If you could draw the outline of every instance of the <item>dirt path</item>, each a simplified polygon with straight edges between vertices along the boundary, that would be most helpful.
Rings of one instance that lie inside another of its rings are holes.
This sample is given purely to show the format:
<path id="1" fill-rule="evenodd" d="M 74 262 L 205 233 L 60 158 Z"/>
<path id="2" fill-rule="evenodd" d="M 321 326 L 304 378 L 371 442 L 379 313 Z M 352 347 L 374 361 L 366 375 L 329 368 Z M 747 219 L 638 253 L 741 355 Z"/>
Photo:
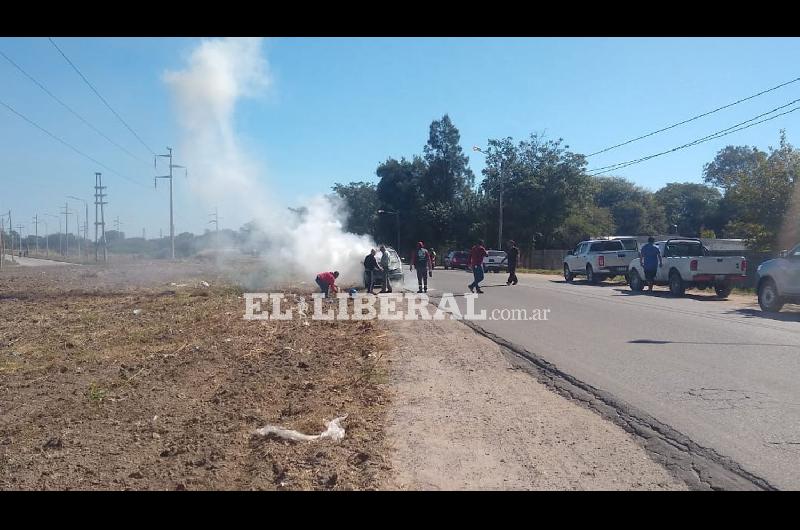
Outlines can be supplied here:
<path id="1" fill-rule="evenodd" d="M 386 488 L 391 489 L 489 490 L 493 489 L 574 490 L 684 490 L 688 488 L 650 458 L 633 437 L 596 414 L 552 392 L 523 371 L 514 368 L 497 345 L 455 321 L 400 321 L 391 323 L 391 329 L 399 334 L 397 346 L 390 354 L 390 375 L 395 402 L 388 415 L 387 439 L 394 448 L 392 459 L 393 476 Z"/>

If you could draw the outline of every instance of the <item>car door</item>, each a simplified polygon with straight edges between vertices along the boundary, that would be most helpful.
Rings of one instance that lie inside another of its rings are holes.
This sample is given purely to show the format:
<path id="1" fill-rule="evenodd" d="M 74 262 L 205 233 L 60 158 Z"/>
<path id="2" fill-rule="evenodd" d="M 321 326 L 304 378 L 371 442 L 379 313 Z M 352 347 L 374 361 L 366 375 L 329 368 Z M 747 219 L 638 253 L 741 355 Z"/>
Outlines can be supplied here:
<path id="1" fill-rule="evenodd" d="M 800 244 L 788 252 L 786 261 L 787 261 L 787 278 L 786 293 L 795 296 L 800 294 Z"/>
<path id="2" fill-rule="evenodd" d="M 576 262 L 581 249 L 583 245 L 579 243 L 572 252 L 572 254 L 565 257 L 565 260 L 571 272 L 572 271 L 575 271 L 580 268 L 576 266 Z"/>

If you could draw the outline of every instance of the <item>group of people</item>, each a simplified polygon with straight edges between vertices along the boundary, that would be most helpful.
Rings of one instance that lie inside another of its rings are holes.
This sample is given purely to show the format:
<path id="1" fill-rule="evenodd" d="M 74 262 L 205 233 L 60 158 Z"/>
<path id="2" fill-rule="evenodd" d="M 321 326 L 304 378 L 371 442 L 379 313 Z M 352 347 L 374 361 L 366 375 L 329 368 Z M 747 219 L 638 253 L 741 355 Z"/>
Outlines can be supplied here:
<path id="1" fill-rule="evenodd" d="M 392 287 L 389 274 L 390 258 L 385 246 L 381 244 L 380 249 L 381 255 L 380 262 L 376 257 L 377 250 L 373 248 L 364 260 L 367 293 L 374 295 L 374 280 L 377 271 L 383 272 L 383 279 L 381 293 L 392 293 Z M 423 241 L 419 241 L 409 260 L 409 270 L 417 269 L 418 293 L 426 293 L 428 289 L 428 278 L 433 276 L 433 271 L 435 264 L 435 250 L 427 249 Z M 469 265 L 473 273 L 473 281 L 468 287 L 471 293 L 483 293 L 480 287 L 480 283 L 484 278 L 483 259 L 489 255 L 482 239 L 470 251 Z M 510 240 L 508 245 L 507 260 L 509 276 L 505 285 L 517 285 L 518 279 L 515 273 L 519 255 L 519 249 L 514 241 Z M 327 297 L 328 293 L 335 294 L 338 290 L 335 282 L 339 275 L 338 271 L 319 273 L 316 278 L 316 283 Z"/>
<path id="2" fill-rule="evenodd" d="M 483 264 L 484 258 L 489 256 L 482 239 L 477 244 L 472 247 L 470 251 L 469 266 L 473 273 L 473 277 L 474 281 L 468 285 L 470 292 L 483 293 L 479 284 L 484 280 L 484 271 Z M 507 264 L 509 275 L 506 284 L 508 286 L 518 284 L 518 279 L 515 273 L 519 255 L 519 250 L 515 241 L 511 240 L 508 243 L 509 249 L 507 252 Z"/>
<path id="3" fill-rule="evenodd" d="M 384 245 L 380 245 L 381 258 L 379 263 L 376 258 L 376 249 L 371 249 L 370 253 L 365 257 L 364 264 L 366 274 L 367 286 L 367 293 L 374 295 L 374 279 L 376 271 L 383 271 L 383 284 L 380 293 L 392 293 L 392 288 L 388 272 L 390 263 L 390 257 Z"/>

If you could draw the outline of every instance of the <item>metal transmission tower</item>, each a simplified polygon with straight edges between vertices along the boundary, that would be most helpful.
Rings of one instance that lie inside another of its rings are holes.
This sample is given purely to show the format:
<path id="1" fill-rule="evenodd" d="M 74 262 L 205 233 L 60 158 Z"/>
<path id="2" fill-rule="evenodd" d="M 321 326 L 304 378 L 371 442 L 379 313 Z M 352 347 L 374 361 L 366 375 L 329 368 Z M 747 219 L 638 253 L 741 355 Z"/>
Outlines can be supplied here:
<path id="1" fill-rule="evenodd" d="M 210 224 L 214 223 L 215 227 L 215 244 L 218 248 L 219 244 L 219 221 L 218 210 L 215 206 L 215 212 L 209 215 L 214 218 L 208 222 Z"/>
<path id="2" fill-rule="evenodd" d="M 101 227 L 101 236 L 100 243 L 102 244 L 103 252 L 103 259 L 104 263 L 107 262 L 107 249 L 105 232 L 104 211 L 103 206 L 108 203 L 102 200 L 107 195 L 102 192 L 106 187 L 102 185 L 102 175 L 100 172 L 96 172 L 95 199 L 96 212 L 95 213 L 95 260 L 98 261 L 98 227 Z M 100 218 L 98 221 L 98 207 L 100 214 Z"/>
<path id="3" fill-rule="evenodd" d="M 173 208 L 173 168 L 181 168 L 185 169 L 185 176 L 188 176 L 188 171 L 185 166 L 173 164 L 173 151 L 171 147 L 167 147 L 168 154 L 156 155 L 154 157 L 154 169 L 157 165 L 157 157 L 169 158 L 169 175 L 163 176 L 154 176 L 154 188 L 157 188 L 157 179 L 161 178 L 165 178 L 169 179 L 170 201 L 170 228 L 171 250 L 172 259 L 175 258 L 174 233 Z"/>

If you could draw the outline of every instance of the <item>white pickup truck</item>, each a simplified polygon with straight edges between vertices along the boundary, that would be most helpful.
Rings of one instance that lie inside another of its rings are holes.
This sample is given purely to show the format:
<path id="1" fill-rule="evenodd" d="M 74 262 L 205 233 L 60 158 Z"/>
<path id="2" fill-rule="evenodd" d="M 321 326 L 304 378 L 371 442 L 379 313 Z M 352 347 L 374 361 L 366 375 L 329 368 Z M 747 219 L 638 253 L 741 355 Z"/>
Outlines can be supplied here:
<path id="1" fill-rule="evenodd" d="M 790 250 L 781 252 L 780 257 L 763 263 L 757 268 L 758 284 L 758 299 L 760 307 L 766 312 L 779 312 L 785 303 L 791 303 L 800 304 L 800 243 Z"/>
<path id="2" fill-rule="evenodd" d="M 579 243 L 574 250 L 570 251 L 564 259 L 563 267 L 565 280 L 571 283 L 576 276 L 586 276 L 588 283 L 596 283 L 615 276 L 627 276 L 629 262 L 635 257 L 638 257 L 638 252 L 634 250 L 626 250 L 620 240 L 590 240 Z"/>
<path id="3" fill-rule="evenodd" d="M 678 297 L 683 296 L 687 288 L 696 288 L 700 289 L 713 288 L 719 297 L 726 298 L 730 293 L 734 283 L 746 280 L 747 262 L 744 256 L 711 256 L 699 239 L 681 238 L 656 242 L 662 257 L 663 266 L 658 268 L 654 282 L 655 285 L 668 285 L 671 294 Z M 633 291 L 642 291 L 645 285 L 645 274 L 639 258 L 630 263 L 628 275 L 629 285 Z"/>

